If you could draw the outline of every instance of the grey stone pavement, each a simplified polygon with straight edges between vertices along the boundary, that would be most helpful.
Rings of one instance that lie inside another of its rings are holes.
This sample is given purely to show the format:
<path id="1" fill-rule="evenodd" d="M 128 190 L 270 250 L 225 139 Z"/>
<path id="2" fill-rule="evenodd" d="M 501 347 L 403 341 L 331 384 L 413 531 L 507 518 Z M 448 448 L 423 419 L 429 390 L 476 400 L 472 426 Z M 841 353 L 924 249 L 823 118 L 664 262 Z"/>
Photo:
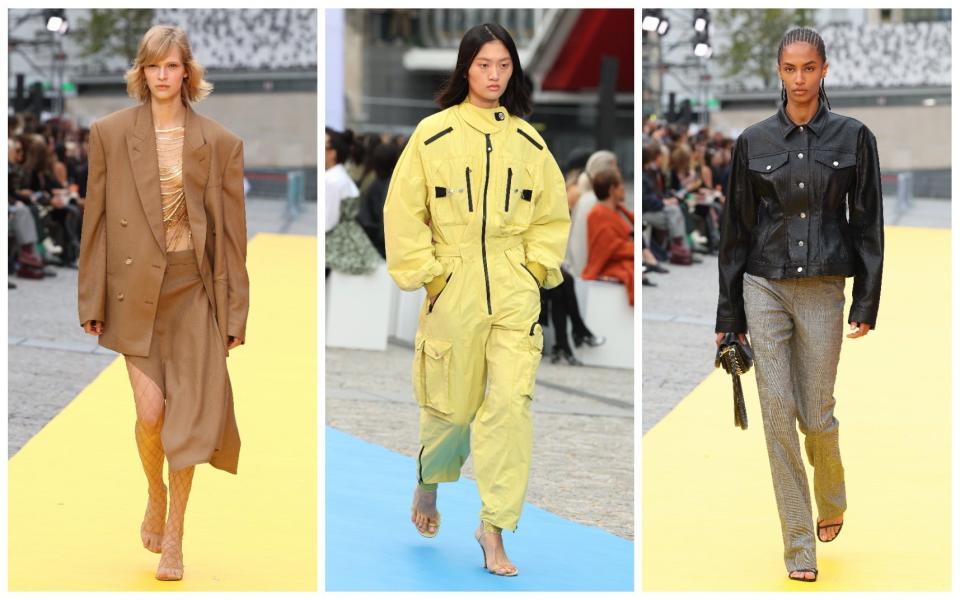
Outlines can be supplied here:
<path id="1" fill-rule="evenodd" d="M 600 527 L 625 539 L 634 539 L 634 370 L 551 365 L 545 358 L 538 371 L 533 404 L 534 444 L 527 502 L 579 523 Z M 418 453 L 418 408 L 412 395 L 411 370 L 414 351 L 409 344 L 391 342 L 385 352 L 325 348 L 325 418 L 328 425 L 412 458 Z M 475 480 L 471 457 L 464 466 L 463 475 Z M 416 482 L 415 473 L 410 469 L 411 495 Z M 443 501 L 443 485 L 439 489 L 441 512 Z"/>
<path id="2" fill-rule="evenodd" d="M 83 333 L 77 322 L 77 270 L 53 267 L 58 276 L 37 281 L 9 277 L 19 287 L 8 291 L 8 457 L 12 456 L 53 418 L 117 356 L 115 352 L 99 347 L 93 337 Z M 317 234 L 317 203 L 304 203 L 302 212 L 295 220 L 285 217 L 285 202 L 281 200 L 248 198 L 246 202 L 248 237 L 260 232 L 311 235 Z"/>
<path id="3" fill-rule="evenodd" d="M 700 255 L 704 263 L 687 266 L 664 265 L 671 273 L 647 275 L 658 287 L 642 287 L 642 429 L 643 435 L 664 417 L 705 378 L 714 370 L 715 340 L 714 328 L 718 290 L 717 257 Z M 950 200 L 916 199 L 909 209 L 899 211 L 893 199 L 886 197 L 884 205 L 885 224 L 917 227 L 950 228 Z"/>

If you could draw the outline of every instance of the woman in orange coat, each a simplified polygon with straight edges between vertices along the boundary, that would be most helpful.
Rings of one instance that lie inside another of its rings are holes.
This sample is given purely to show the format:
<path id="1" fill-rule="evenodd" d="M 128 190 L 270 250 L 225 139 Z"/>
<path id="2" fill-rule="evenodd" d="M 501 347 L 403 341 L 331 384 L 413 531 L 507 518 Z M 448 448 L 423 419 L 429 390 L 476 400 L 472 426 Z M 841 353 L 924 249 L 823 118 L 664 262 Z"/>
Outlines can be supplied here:
<path id="1" fill-rule="evenodd" d="M 630 305 L 634 304 L 633 286 L 634 272 L 633 212 L 623 206 L 625 190 L 619 171 L 614 168 L 598 172 L 593 178 L 593 188 L 598 200 L 587 217 L 588 259 L 582 274 L 582 279 L 593 280 L 604 278 L 613 278 L 621 281 L 625 284 Z"/>

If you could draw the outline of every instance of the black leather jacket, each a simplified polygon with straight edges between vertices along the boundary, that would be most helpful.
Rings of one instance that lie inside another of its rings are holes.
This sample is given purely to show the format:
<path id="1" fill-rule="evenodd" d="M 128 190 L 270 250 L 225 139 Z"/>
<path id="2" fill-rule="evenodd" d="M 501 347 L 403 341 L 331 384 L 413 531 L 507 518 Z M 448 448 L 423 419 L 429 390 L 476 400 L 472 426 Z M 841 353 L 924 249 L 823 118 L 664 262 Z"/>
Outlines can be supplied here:
<path id="1" fill-rule="evenodd" d="M 848 322 L 868 323 L 875 329 L 880 296 L 883 258 L 883 225 L 881 183 L 876 139 L 869 129 L 857 120 L 831 113 L 822 102 L 812 121 L 802 126 L 795 125 L 786 115 L 783 103 L 776 114 L 746 129 L 737 140 L 734 150 L 726 209 L 723 214 L 719 259 L 720 288 L 715 332 L 747 332 L 743 298 L 743 272 L 770 279 L 795 278 L 828 275 L 854 276 L 853 300 Z"/>

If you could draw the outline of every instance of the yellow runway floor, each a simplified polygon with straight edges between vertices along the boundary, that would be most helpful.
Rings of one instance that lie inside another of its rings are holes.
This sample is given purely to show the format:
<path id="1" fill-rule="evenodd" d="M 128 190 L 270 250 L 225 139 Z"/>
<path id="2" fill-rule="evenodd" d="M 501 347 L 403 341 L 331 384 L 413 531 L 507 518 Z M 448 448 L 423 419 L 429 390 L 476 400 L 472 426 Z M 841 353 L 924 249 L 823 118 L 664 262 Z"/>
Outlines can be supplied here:
<path id="1" fill-rule="evenodd" d="M 59 414 L 9 461 L 8 580 L 10 590 L 216 590 L 220 591 L 283 590 L 314 591 L 317 586 L 317 543 L 316 536 L 317 448 L 316 237 L 259 234 L 250 242 L 247 254 L 252 297 L 245 345 L 233 350 L 228 360 L 242 445 L 237 476 L 203 465 L 197 466 L 185 521 L 183 581 L 162 583 L 153 578 L 159 557 L 143 548 L 138 534 L 146 503 L 146 485 L 134 439 L 135 408 L 122 356 L 112 363 Z"/>
<path id="2" fill-rule="evenodd" d="M 848 501 L 843 530 L 835 541 L 817 546 L 819 581 L 813 584 L 788 581 L 753 369 L 743 378 L 749 423 L 747 432 L 734 428 L 730 376 L 717 369 L 643 438 L 643 590 L 678 590 L 901 590 L 948 591 L 951 584 L 950 439 L 951 429 L 950 384 L 951 370 L 950 231 L 891 227 L 886 228 L 885 268 L 877 330 L 858 340 L 844 339 L 835 394 Z M 847 280 L 847 318 L 853 279 Z M 813 472 L 807 464 L 811 490 Z M 713 344 L 712 333 L 703 343 Z"/>

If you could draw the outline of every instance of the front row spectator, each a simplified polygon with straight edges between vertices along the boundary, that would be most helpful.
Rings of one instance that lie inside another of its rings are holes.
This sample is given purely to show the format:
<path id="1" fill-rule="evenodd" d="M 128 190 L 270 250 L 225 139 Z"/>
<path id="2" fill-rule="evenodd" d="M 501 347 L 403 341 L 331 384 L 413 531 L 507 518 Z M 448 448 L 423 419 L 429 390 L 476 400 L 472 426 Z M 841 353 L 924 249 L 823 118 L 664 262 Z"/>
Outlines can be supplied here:
<path id="1" fill-rule="evenodd" d="M 592 176 L 593 190 L 598 200 L 587 217 L 587 263 L 582 274 L 583 279 L 594 280 L 603 278 L 619 280 L 626 286 L 629 304 L 634 305 L 633 285 L 634 281 L 634 248 L 633 233 L 634 213 L 622 205 L 625 198 L 625 187 L 618 169 L 603 169 Z"/>
<path id="2" fill-rule="evenodd" d="M 675 197 L 663 198 L 659 192 L 656 180 L 658 169 L 657 163 L 661 155 L 660 144 L 654 141 L 643 146 L 642 155 L 643 166 L 642 185 L 642 209 L 643 221 L 655 229 L 667 230 L 670 240 L 670 263 L 689 266 L 693 262 L 692 253 L 686 243 L 686 229 L 684 215 L 681 209 L 679 200 Z"/>
<path id="3" fill-rule="evenodd" d="M 21 198 L 18 194 L 21 179 L 19 163 L 22 152 L 21 142 L 15 139 L 8 139 L 8 237 L 13 243 L 15 252 L 9 252 L 12 263 L 18 275 L 23 278 L 40 279 L 44 278 L 43 260 L 36 252 L 36 244 L 38 240 L 38 228 L 33 213 L 24 201 L 29 202 L 29 198 Z"/>
<path id="4" fill-rule="evenodd" d="M 375 177 L 366 189 L 361 192 L 361 201 L 359 213 L 357 219 L 381 257 L 386 259 L 383 214 L 383 210 L 392 174 L 400 155 L 401 149 L 392 141 L 375 146 L 370 162 Z"/>

